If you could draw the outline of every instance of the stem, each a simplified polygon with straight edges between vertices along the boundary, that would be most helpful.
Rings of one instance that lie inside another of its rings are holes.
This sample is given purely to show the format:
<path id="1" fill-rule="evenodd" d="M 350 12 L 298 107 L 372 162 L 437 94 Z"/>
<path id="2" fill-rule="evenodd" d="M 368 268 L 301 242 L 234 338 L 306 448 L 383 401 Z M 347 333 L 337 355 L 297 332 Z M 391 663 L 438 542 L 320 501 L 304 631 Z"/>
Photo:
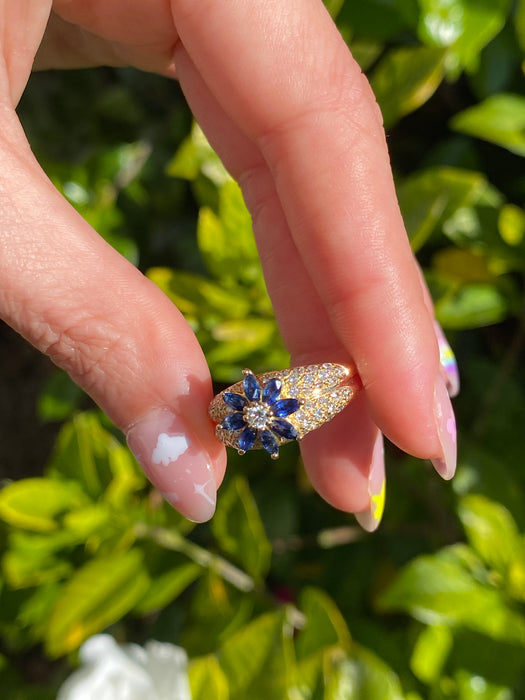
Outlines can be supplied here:
<path id="1" fill-rule="evenodd" d="M 135 533 L 138 538 L 151 540 L 165 549 L 180 552 L 196 563 L 215 572 L 225 580 L 242 592 L 251 592 L 255 587 L 254 579 L 230 562 L 219 555 L 214 554 L 185 538 L 175 531 L 160 527 L 153 527 L 138 522 L 135 526 Z"/>

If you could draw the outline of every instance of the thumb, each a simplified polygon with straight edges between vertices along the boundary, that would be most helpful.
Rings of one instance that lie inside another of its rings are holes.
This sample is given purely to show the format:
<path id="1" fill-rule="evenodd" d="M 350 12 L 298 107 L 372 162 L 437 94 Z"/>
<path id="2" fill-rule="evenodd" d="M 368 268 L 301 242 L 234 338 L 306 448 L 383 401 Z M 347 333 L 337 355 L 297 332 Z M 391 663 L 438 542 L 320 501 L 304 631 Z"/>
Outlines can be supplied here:
<path id="1" fill-rule="evenodd" d="M 216 438 L 206 410 L 212 393 L 209 371 L 197 340 L 181 314 L 158 288 L 100 238 L 55 189 L 35 161 L 19 126 L 5 131 L 16 138 L 0 138 L 0 277 L 0 316 L 68 373 L 127 435 L 128 443 L 150 479 L 181 513 L 195 521 L 208 520 L 214 512 L 217 486 L 223 478 L 225 466 L 225 450 Z"/>

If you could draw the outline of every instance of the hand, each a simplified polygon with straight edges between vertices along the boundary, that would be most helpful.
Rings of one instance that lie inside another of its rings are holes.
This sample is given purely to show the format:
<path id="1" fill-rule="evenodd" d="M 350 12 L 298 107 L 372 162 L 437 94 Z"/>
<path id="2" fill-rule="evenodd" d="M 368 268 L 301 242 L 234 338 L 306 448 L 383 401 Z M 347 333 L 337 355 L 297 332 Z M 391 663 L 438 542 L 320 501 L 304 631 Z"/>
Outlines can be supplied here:
<path id="1" fill-rule="evenodd" d="M 369 87 L 320 0 L 231 0 L 227 3 L 216 0 L 131 0 L 125 4 L 117 0 L 0 0 L 2 63 L 0 67 L 0 241 L 2 246 L 0 312 L 4 319 L 72 375 L 128 436 L 128 441 L 151 480 L 182 513 L 199 522 L 213 515 L 216 488 L 224 476 L 226 456 L 206 415 L 212 386 L 203 354 L 184 318 L 158 289 L 107 245 L 55 190 L 34 159 L 14 111 L 36 55 L 36 68 L 126 64 L 178 78 L 196 117 L 228 169 L 239 182 L 251 212 L 266 279 L 283 337 L 295 364 L 355 361 L 366 391 L 337 418 L 302 441 L 302 451 L 307 472 L 320 494 L 338 508 L 356 513 L 367 530 L 378 526 L 384 489 L 383 432 L 404 451 L 433 461 L 440 474 L 449 479 L 455 470 L 454 419 L 441 368 L 431 304 L 409 246 L 397 204 L 380 114 Z"/>

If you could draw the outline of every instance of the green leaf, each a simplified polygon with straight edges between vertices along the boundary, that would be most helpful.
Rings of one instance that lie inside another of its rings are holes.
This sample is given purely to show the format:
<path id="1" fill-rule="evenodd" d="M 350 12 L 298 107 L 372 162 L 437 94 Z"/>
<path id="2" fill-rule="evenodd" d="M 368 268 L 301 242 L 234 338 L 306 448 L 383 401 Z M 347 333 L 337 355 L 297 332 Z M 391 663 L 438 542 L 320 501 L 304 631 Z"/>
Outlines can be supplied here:
<path id="1" fill-rule="evenodd" d="M 520 552 L 521 542 L 517 526 L 511 514 L 504 506 L 481 495 L 471 494 L 462 498 L 459 503 L 458 514 L 462 523 L 469 541 L 487 565 L 504 574 Z"/>
<path id="2" fill-rule="evenodd" d="M 147 589 L 149 582 L 142 563 L 142 553 L 136 549 L 94 559 L 77 570 L 65 586 L 61 595 L 56 603 L 47 625 L 45 640 L 46 651 L 52 657 L 57 657 L 75 650 L 88 637 L 103 630 L 109 625 L 118 621 L 135 606 Z"/>
<path id="3" fill-rule="evenodd" d="M 525 618 L 516 611 L 507 606 L 500 591 L 490 586 L 480 583 L 465 566 L 452 547 L 433 556 L 422 556 L 411 561 L 401 572 L 381 598 L 379 604 L 383 611 L 404 611 L 421 621 L 431 625 L 463 626 L 468 629 L 482 633 L 494 639 L 525 645 Z"/>
<path id="4" fill-rule="evenodd" d="M 122 450 L 122 444 L 101 425 L 99 417 L 93 412 L 82 412 L 74 416 L 72 420 L 63 426 L 58 437 L 54 452 L 48 467 L 50 474 L 78 480 L 89 495 L 96 498 L 101 495 L 113 477 L 111 456 L 113 452 Z"/>
<path id="5" fill-rule="evenodd" d="M 479 104 L 469 108 L 455 115 L 450 122 L 451 127 L 455 130 L 496 144 L 518 155 L 525 156 L 525 97 L 515 94 L 501 93 L 489 97 Z"/>
<path id="6" fill-rule="evenodd" d="M 419 635 L 411 655 L 410 664 L 411 670 L 418 679 L 427 684 L 431 684 L 437 681 L 441 674 L 453 644 L 453 638 L 452 633 L 449 627 L 441 626 L 427 626 Z"/>
<path id="7" fill-rule="evenodd" d="M 201 575 L 202 569 L 198 564 L 192 563 L 188 563 L 173 568 L 156 576 L 151 581 L 148 589 L 135 608 L 135 611 L 141 615 L 146 615 L 163 609 L 174 600 L 192 583 Z"/>
<path id="8" fill-rule="evenodd" d="M 405 47 L 393 49 L 382 59 L 372 74 L 370 82 L 382 112 L 385 128 L 390 128 L 402 117 L 423 105 L 433 94 L 443 79 L 445 52 L 439 48 L 420 47 Z"/>
<path id="9" fill-rule="evenodd" d="M 403 694 L 399 680 L 394 671 L 390 668 L 372 652 L 358 647 L 351 658 L 333 654 L 329 667 L 325 684 L 324 700 L 386 700 L 403 700 Z"/>
<path id="10" fill-rule="evenodd" d="M 219 195 L 219 211 L 217 216 L 211 209 L 204 207 L 200 209 L 197 230 L 199 247 L 208 269 L 213 276 L 220 280 L 231 279 L 250 285 L 256 282 L 262 284 L 262 271 L 253 234 L 251 217 L 247 209 L 239 186 L 233 181 L 228 181 L 221 188 Z"/>
<path id="11" fill-rule="evenodd" d="M 417 252 L 426 242 L 433 232 L 437 230 L 460 208 L 475 204 L 482 200 L 489 190 L 486 178 L 482 173 L 449 167 L 437 167 L 419 171 L 402 181 L 396 186 L 401 210 L 413 250 Z"/>
<path id="12" fill-rule="evenodd" d="M 453 75 L 457 75 L 460 69 L 465 68 L 471 72 L 477 69 L 481 51 L 498 33 L 504 25 L 510 6 L 510 0 L 477 0 L 473 3 L 469 0 L 419 0 L 421 11 L 418 32 L 421 39 L 430 45 L 450 48 L 447 63 Z"/>
<path id="13" fill-rule="evenodd" d="M 225 490 L 221 494 L 215 515 L 211 523 L 212 531 L 223 551 L 230 555 L 251 575 L 257 578 L 263 577 L 269 569 L 271 554 L 271 546 L 266 536 L 263 524 L 255 501 L 248 486 L 248 482 L 243 477 L 237 476 L 230 481 Z"/>
<path id="14" fill-rule="evenodd" d="M 467 284 L 460 286 L 455 281 L 450 284 L 446 293 L 435 300 L 435 307 L 436 317 L 444 328 L 462 329 L 482 327 L 497 323 L 505 319 L 511 311 L 507 297 L 500 289 L 493 284 Z"/>
<path id="15" fill-rule="evenodd" d="M 519 44 L 522 51 L 525 51 L 525 0 L 519 0 L 517 6 L 515 13 L 514 21 L 514 25 Z"/>
<path id="16" fill-rule="evenodd" d="M 270 345 L 278 346 L 280 340 L 275 319 L 249 318 L 241 320 L 228 320 L 218 323 L 213 327 L 212 336 L 217 343 L 206 352 L 207 360 L 211 368 L 225 364 L 239 364 L 241 360 L 247 358 L 256 351 L 264 351 Z"/>
<path id="17" fill-rule="evenodd" d="M 511 689 L 505 685 L 492 683 L 482 676 L 477 673 L 473 673 L 468 670 L 460 669 L 454 674 L 454 678 L 458 695 L 456 696 L 462 700 L 512 700 L 516 697 Z"/>
<path id="18" fill-rule="evenodd" d="M 204 657 L 193 659 L 190 664 L 189 669 L 189 675 L 191 694 L 192 700 L 229 700 L 230 697 L 227 679 L 217 659 L 214 655 L 209 655 Z"/>
<path id="19" fill-rule="evenodd" d="M 369 0 L 365 2 L 355 3 L 347 0 L 338 14 L 337 21 L 338 27 L 344 31 L 348 29 L 357 35 L 364 38 L 382 41 L 396 37 L 400 33 L 415 27 L 417 20 L 417 3 L 413 0 Z"/>
<path id="20" fill-rule="evenodd" d="M 70 417 L 73 412 L 78 406 L 80 402 L 85 395 L 78 385 L 74 383 L 67 373 L 61 370 L 57 370 L 51 374 L 38 398 L 37 410 L 39 418 L 44 421 L 62 421 Z"/>
<path id="21" fill-rule="evenodd" d="M 306 624 L 298 634 L 296 644 L 296 654 L 299 661 L 319 652 L 327 647 L 336 646 L 348 651 L 350 649 L 351 639 L 346 623 L 340 611 L 328 595 L 321 590 L 313 588 L 305 588 L 301 593 L 299 601 L 300 608 L 306 617 Z"/>
<path id="22" fill-rule="evenodd" d="M 37 586 L 29 597 L 21 603 L 17 612 L 17 622 L 23 627 L 27 629 L 27 633 L 30 639 L 34 642 L 41 642 L 46 628 L 47 622 L 57 600 L 61 593 L 62 588 L 62 584 L 57 582 L 53 582 Z"/>
<path id="23" fill-rule="evenodd" d="M 166 167 L 166 173 L 172 177 L 177 177 L 189 180 L 195 180 L 200 172 L 216 185 L 220 186 L 231 179 L 219 158 L 210 145 L 198 124 L 194 123 L 190 135 L 182 143 L 179 149 Z"/>
<path id="24" fill-rule="evenodd" d="M 233 697 L 260 699 L 274 697 L 282 697 L 282 692 L 284 688 L 283 678 L 269 672 L 273 661 L 282 659 L 282 645 L 286 614 L 285 610 L 264 614 L 226 640 L 219 651 L 218 656 L 219 662 L 228 680 L 231 691 Z"/>
<path id="25" fill-rule="evenodd" d="M 72 564 L 64 559 L 44 552 L 32 552 L 33 556 L 28 556 L 28 551 L 13 550 L 6 552 L 2 560 L 2 568 L 7 583 L 14 589 L 26 588 L 43 585 L 64 579 L 72 570 Z"/>
<path id="26" fill-rule="evenodd" d="M 206 278 L 192 273 L 173 270 L 169 268 L 150 268 L 147 272 L 147 276 L 167 295 L 185 316 L 188 320 L 201 323 L 206 321 L 207 316 L 215 312 L 216 317 L 243 318 L 248 312 L 250 308 L 249 300 L 243 297 L 242 291 L 238 288 L 229 289 Z"/>
<path id="27" fill-rule="evenodd" d="M 506 204 L 501 208 L 498 222 L 498 226 L 501 237 L 506 244 L 512 247 L 522 246 L 525 241 L 525 213 L 522 208 L 512 204 Z"/>
<path id="28" fill-rule="evenodd" d="M 11 483 L 0 492 L 0 518 L 12 526 L 37 532 L 50 532 L 58 528 L 57 518 L 67 511 L 85 505 L 88 501 L 79 484 L 72 481 L 65 482 L 47 478 L 30 478 Z"/>

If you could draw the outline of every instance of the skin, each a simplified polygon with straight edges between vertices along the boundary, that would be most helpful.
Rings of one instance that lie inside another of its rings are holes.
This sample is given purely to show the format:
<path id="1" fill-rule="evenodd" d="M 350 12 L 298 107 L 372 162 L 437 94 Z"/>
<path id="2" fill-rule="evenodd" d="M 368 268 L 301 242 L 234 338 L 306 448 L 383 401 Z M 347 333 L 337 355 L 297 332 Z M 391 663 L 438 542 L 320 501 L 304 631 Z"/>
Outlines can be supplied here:
<path id="1" fill-rule="evenodd" d="M 294 364 L 330 361 L 355 362 L 366 392 L 334 421 L 305 439 L 301 450 L 310 479 L 325 498 L 339 508 L 356 512 L 369 507 L 368 479 L 378 428 L 402 449 L 423 459 L 442 456 L 434 415 L 434 385 L 440 369 L 431 305 L 409 246 L 396 199 L 381 117 L 371 90 L 320 0 L 170 0 L 0 0 L 0 316 L 73 377 L 123 431 L 156 406 L 184 407 L 186 417 L 210 457 L 218 483 L 222 480 L 227 458 L 206 415 L 211 392 L 209 372 L 200 347 L 181 314 L 152 283 L 108 246 L 56 191 L 35 160 L 14 111 L 34 63 L 38 69 L 125 64 L 179 79 L 193 112 L 228 169 L 240 183 L 250 211 L 267 283 L 283 337 Z"/>

